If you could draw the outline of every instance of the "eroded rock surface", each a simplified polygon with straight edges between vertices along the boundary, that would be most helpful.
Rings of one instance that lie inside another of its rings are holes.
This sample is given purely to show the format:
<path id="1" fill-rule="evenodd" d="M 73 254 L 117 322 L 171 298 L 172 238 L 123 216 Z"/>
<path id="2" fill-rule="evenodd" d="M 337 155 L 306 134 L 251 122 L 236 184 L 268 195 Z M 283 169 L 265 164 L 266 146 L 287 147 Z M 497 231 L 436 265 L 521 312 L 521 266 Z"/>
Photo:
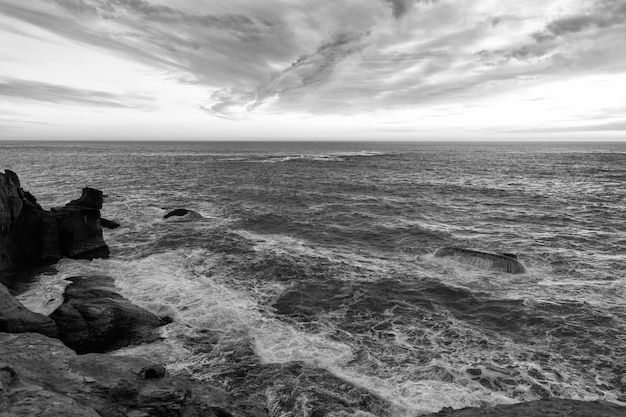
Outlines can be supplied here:
<path id="1" fill-rule="evenodd" d="M 502 405 L 485 409 L 477 408 L 467 408 L 459 410 L 445 409 L 437 413 L 431 414 L 422 417 L 548 417 L 626 417 L 626 408 L 618 405 L 602 401 L 592 402 L 552 398 L 511 405 Z"/>
<path id="2" fill-rule="evenodd" d="M 0 333 L 0 417 L 55 417 L 62 416 L 141 417 L 156 416 L 201 417 L 266 417 L 267 414 L 261 405 L 235 402 L 230 396 L 222 391 L 193 380 L 186 375 L 170 376 L 162 366 L 142 358 L 101 354 L 77 355 L 59 341 L 37 334 L 28 333 L 19 335 Z"/>
<path id="3" fill-rule="evenodd" d="M 486 269 L 514 274 L 522 274 L 526 272 L 525 268 L 517 259 L 516 255 L 507 253 L 503 254 L 490 253 L 460 248 L 450 247 L 445 247 L 438 250 L 435 254 L 436 257 L 450 258 L 460 263 L 471 265 L 479 268 Z"/>

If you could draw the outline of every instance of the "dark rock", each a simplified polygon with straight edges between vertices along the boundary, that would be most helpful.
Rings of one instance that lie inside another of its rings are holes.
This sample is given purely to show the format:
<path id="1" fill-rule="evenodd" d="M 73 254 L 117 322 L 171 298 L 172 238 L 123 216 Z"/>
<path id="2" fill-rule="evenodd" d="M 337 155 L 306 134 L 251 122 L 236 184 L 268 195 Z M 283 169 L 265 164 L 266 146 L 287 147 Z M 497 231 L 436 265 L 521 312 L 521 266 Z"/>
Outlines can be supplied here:
<path id="1" fill-rule="evenodd" d="M 115 221 L 103 218 L 100 219 L 101 222 L 101 226 L 104 228 L 111 229 L 115 229 L 120 227 L 120 224 Z"/>
<path id="2" fill-rule="evenodd" d="M 165 373 L 159 378 L 144 378 L 144 369 L 162 369 L 161 365 L 141 358 L 103 354 L 78 355 L 57 340 L 34 334 L 23 334 L 19 335 L 0 333 L 0 357 L 4 363 L 0 363 L 0 416 L 49 417 L 55 416 L 120 417 L 158 416 L 163 417 L 207 417 L 224 416 L 243 417 L 262 416 L 245 411 L 247 404 L 241 405 L 226 393 L 212 386 L 193 380 L 185 374 L 172 376 Z M 4 365 L 10 363 L 10 368 Z"/>
<path id="3" fill-rule="evenodd" d="M 526 272 L 524 267 L 516 258 L 518 257 L 511 254 L 497 254 L 459 248 L 449 247 L 445 247 L 438 250 L 435 254 L 436 257 L 444 257 L 452 259 L 458 262 L 481 268 L 515 274 L 521 274 Z"/>
<path id="4" fill-rule="evenodd" d="M 480 376 L 482 373 L 481 369 L 475 368 L 469 368 L 465 370 L 469 375 L 476 376 Z"/>
<path id="5" fill-rule="evenodd" d="M 91 188 L 84 188 L 81 198 L 72 201 L 65 206 L 46 211 L 37 202 L 35 197 L 22 189 L 17 175 L 7 169 L 4 174 L 0 173 L 0 270 L 13 264 L 31 266 L 55 262 L 64 256 L 83 259 L 92 259 L 96 257 L 108 257 L 109 250 L 103 239 L 100 218 L 103 196 L 101 191 Z"/>
<path id="6" fill-rule="evenodd" d="M 6 170 L 4 174 L 0 174 L 0 269 L 11 263 L 9 252 L 11 244 L 11 229 L 22 210 L 23 205 L 22 192 L 19 181 L 16 176 L 12 171 Z"/>
<path id="7" fill-rule="evenodd" d="M 130 345 L 134 345 L 154 341 L 159 337 L 156 329 L 170 320 L 162 319 L 135 305 L 117 293 L 112 278 L 104 276 L 85 276 L 68 278 L 72 282 L 65 290 L 63 304 L 54 311 L 49 317 L 55 321 L 59 331 L 59 338 L 68 346 L 80 354 L 92 352 L 106 352 Z"/>
<path id="8" fill-rule="evenodd" d="M 81 197 L 75 200 L 70 201 L 66 206 L 74 206 L 84 208 L 89 208 L 93 209 L 98 210 L 102 209 L 104 196 L 103 192 L 99 190 L 88 187 L 83 188 Z"/>
<path id="9" fill-rule="evenodd" d="M 164 219 L 175 216 L 181 217 L 186 215 L 190 213 L 190 210 L 186 209 L 176 209 L 172 211 L 171 211 L 164 215 Z"/>
<path id="10" fill-rule="evenodd" d="M 16 299 L 12 296 L 4 285 L 0 284 L 0 332 L 20 333 L 31 332 L 39 333 L 53 337 L 57 337 L 57 329 L 54 322 L 50 318 L 40 314 L 32 312 L 25 307 Z"/>
<path id="11" fill-rule="evenodd" d="M 589 402 L 585 401 L 551 398 L 510 405 L 501 405 L 489 408 L 466 408 L 458 410 L 445 409 L 438 413 L 429 414 L 422 417 L 426 417 L 530 417 L 626 417 L 626 407 L 602 401 Z"/>

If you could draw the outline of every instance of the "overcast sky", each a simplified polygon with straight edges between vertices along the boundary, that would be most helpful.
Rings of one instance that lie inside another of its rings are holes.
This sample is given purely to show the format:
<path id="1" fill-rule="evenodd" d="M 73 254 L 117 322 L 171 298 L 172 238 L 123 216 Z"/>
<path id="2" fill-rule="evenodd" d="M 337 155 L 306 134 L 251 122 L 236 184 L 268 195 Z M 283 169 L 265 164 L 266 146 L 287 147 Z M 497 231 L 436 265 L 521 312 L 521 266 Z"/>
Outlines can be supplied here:
<path id="1" fill-rule="evenodd" d="M 626 139 L 626 0 L 200 0 L 0 0 L 0 138 L 9 139 L 410 139 L 552 139 L 557 138 Z"/>

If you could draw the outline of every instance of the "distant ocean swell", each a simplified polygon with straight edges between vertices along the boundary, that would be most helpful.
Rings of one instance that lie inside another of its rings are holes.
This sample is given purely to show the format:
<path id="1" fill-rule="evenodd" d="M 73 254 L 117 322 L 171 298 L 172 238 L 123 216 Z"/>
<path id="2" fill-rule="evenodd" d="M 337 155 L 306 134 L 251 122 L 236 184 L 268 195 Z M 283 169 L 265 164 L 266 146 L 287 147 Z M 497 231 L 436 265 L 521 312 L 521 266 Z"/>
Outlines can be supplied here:
<path id="1" fill-rule="evenodd" d="M 47 163 L 80 159 L 85 166 L 72 174 L 106 190 L 105 217 L 114 217 L 124 226 L 105 235 L 113 251 L 112 259 L 89 262 L 64 260 L 21 298 L 32 308 L 49 312 L 62 290 L 64 278 L 85 273 L 111 274 L 125 296 L 156 314 L 172 316 L 176 321 L 164 328 L 164 341 L 119 352 L 138 353 L 166 362 L 171 370 L 187 370 L 198 378 L 210 380 L 236 395 L 265 401 L 274 416 L 304 416 L 314 408 L 336 415 L 411 416 L 442 409 L 523 401 L 552 396 L 626 403 L 624 382 L 626 334 L 624 227 L 615 211 L 624 201 L 624 191 L 608 186 L 625 172 L 622 159 L 600 156 L 606 164 L 590 178 L 571 168 L 570 159 L 592 168 L 596 160 L 580 158 L 577 152 L 556 152 L 553 148 L 507 149 L 496 157 L 492 148 L 421 148 L 322 150 L 281 153 L 255 149 L 174 151 L 164 144 L 148 152 L 141 146 L 126 148 L 108 144 L 99 151 L 119 161 L 115 169 L 100 162 L 89 175 L 90 144 L 77 154 L 62 147 L 47 149 L 48 160 L 40 162 L 39 171 L 53 170 Z M 518 276 L 482 270 L 431 256 L 445 244 L 518 254 L 529 272 Z M 66 192 L 71 181 L 54 183 L 31 172 L 28 187 Z M 196 210 L 202 217 L 162 219 L 166 209 L 180 207 Z M 521 157 L 531 161 L 542 155 L 551 175 L 537 164 L 518 164 Z"/>

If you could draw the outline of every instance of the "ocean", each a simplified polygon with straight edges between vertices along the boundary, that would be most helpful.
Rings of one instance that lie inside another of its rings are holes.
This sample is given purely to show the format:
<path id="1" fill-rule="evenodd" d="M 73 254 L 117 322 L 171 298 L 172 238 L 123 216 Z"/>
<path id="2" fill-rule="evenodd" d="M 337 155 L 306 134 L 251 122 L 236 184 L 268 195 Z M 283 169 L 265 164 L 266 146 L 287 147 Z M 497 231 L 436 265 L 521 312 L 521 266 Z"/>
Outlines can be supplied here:
<path id="1" fill-rule="evenodd" d="M 102 216 L 119 222 L 123 227 L 103 232 L 112 252 L 110 260 L 65 260 L 39 272 L 37 279 L 19 297 L 30 309 L 47 314 L 57 307 L 68 276 L 96 274 L 113 276 L 122 295 L 155 314 L 175 318 L 163 330 L 163 339 L 152 344 L 121 349 L 117 355 L 140 355 L 165 363 L 170 372 L 186 371 L 239 397 L 266 403 L 271 416 L 416 416 L 448 407 L 487 406 L 551 397 L 608 401 L 626 406 L 626 143 L 461 143 L 203 142 L 0 142 L 0 168 L 12 169 L 46 209 L 78 197 L 83 186 L 101 189 L 106 195 Z M 517 255 L 528 271 L 520 275 L 484 270 L 432 255 L 444 245 Z M 193 210 L 195 214 L 164 219 L 166 212 L 178 208 Z"/>

